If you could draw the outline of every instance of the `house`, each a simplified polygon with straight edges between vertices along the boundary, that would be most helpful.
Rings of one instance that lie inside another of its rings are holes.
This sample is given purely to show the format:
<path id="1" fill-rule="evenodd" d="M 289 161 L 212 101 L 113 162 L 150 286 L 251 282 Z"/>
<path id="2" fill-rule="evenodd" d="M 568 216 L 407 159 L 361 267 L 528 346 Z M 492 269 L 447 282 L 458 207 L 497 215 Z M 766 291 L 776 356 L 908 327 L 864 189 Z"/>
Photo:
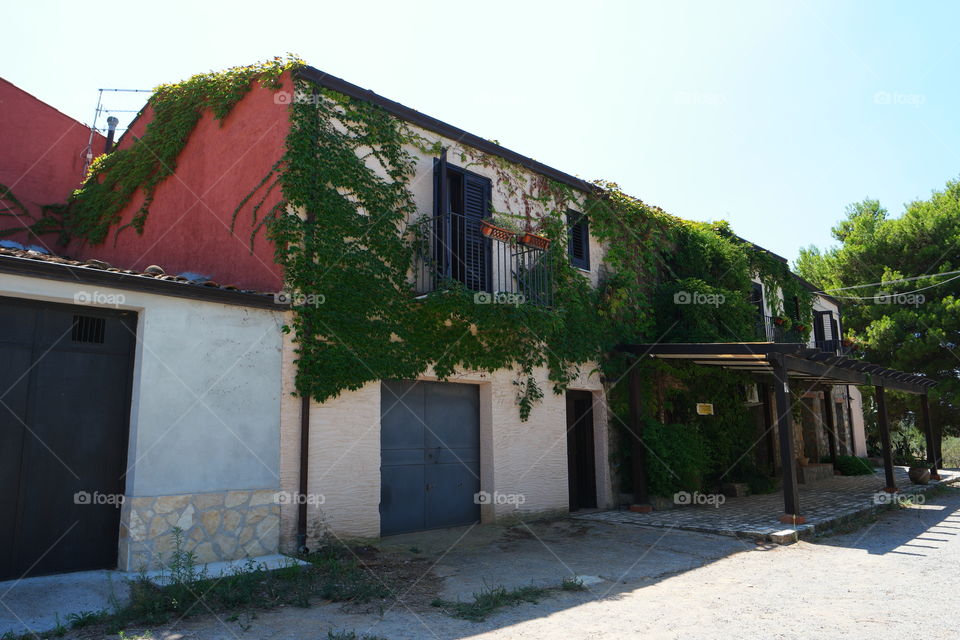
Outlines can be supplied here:
<path id="1" fill-rule="evenodd" d="M 44 206 L 62 205 L 82 182 L 88 165 L 94 157 L 104 152 L 107 142 L 101 134 L 76 121 L 0 77 L 0 111 L 4 116 L 0 122 L 0 137 L 4 142 L 5 148 L 0 165 L 0 238 L 18 242 L 35 242 L 37 238 L 27 235 L 26 228 L 45 216 Z M 48 243 L 57 239 L 46 238 Z"/>
<path id="2" fill-rule="evenodd" d="M 623 453 L 633 439 L 634 482 L 644 471 L 636 400 L 644 393 L 633 355 L 622 356 L 616 346 L 652 336 L 660 301 L 681 276 L 731 300 L 721 309 L 682 309 L 698 331 L 735 323 L 742 348 L 769 349 L 786 339 L 764 320 L 785 315 L 783 300 L 797 298 L 794 347 L 802 349 L 810 329 L 799 325 L 817 309 L 824 333 L 814 331 L 811 347 L 836 346 L 840 307 L 823 295 L 803 298 L 785 262 L 715 226 L 690 224 L 619 192 L 615 185 L 589 183 L 296 61 L 275 61 L 161 87 L 111 153 L 101 157 L 63 215 L 43 219 L 36 232 L 57 228 L 70 239 L 62 251 L 76 262 L 25 254 L 0 257 L 0 270 L 18 274 L 0 281 L 0 294 L 12 310 L 41 307 L 62 316 L 62 332 L 101 339 L 104 324 L 83 319 L 92 309 L 128 329 L 115 380 L 108 388 L 115 402 L 113 471 L 99 465 L 121 502 L 116 566 L 129 570 L 154 565 L 176 543 L 176 529 L 202 562 L 316 547 L 325 537 L 359 538 L 616 506 L 630 475 Z M 813 431 L 793 430 L 798 449 L 821 455 L 862 450 L 848 390 L 809 390 Z M 39 311 L 10 312 L 23 337 L 4 349 L 44 353 Z M 76 412 L 52 395 L 54 434 Z M 783 439 L 772 441 L 768 472 L 785 471 Z M 770 406 L 754 416 L 770 435 L 783 416 Z M 725 246 L 708 265 L 694 260 L 700 242 Z M 54 393 L 68 385 L 58 380 L 34 383 L 34 394 Z M 38 479 L 24 476 L 19 485 L 18 511 Z M 843 417 L 842 434 L 824 447 L 822 434 Z M 772 290 L 748 301 L 752 276 Z M 33 556 L 15 551 L 11 562 L 19 568 Z M 622 417 L 630 377 L 630 425 Z M 112 542 L 104 542 L 103 567 L 110 564 Z M 62 526 L 72 511 L 47 514 Z M 102 531 L 114 535 L 117 521 L 104 521 Z M 676 261 L 662 270 L 656 260 Z"/>

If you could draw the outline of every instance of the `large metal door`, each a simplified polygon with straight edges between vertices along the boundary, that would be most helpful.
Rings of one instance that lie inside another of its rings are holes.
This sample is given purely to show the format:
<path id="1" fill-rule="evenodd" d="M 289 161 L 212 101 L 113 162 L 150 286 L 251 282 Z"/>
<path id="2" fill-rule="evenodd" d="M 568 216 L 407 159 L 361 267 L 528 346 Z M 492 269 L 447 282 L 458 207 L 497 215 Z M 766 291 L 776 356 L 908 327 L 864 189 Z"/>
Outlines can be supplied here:
<path id="1" fill-rule="evenodd" d="M 0 511 L 0 578 L 100 568 L 116 567 L 120 509 L 124 486 L 131 374 L 137 315 L 127 312 L 0 298 Z"/>
<path id="2" fill-rule="evenodd" d="M 480 490 L 479 475 L 479 397 L 477 385 L 408 381 L 382 381 L 381 386 L 381 535 L 472 524 L 479 521 L 479 505 L 474 497 Z"/>

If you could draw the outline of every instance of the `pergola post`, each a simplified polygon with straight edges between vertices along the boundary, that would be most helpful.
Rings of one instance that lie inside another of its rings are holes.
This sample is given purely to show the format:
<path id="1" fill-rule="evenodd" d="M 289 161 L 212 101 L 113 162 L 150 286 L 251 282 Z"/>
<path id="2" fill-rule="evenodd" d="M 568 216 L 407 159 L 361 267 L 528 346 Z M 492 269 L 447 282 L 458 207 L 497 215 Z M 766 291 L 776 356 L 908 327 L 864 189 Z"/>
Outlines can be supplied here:
<path id="1" fill-rule="evenodd" d="M 835 419 L 835 408 L 833 404 L 832 387 L 824 386 L 823 391 L 824 398 L 823 399 L 822 410 L 825 417 L 830 453 L 830 457 L 834 470 L 837 470 L 838 442 L 839 435 L 836 430 Z"/>
<path id="2" fill-rule="evenodd" d="M 885 479 L 886 485 L 883 490 L 889 493 L 894 493 L 898 491 L 896 486 L 893 465 L 891 441 L 888 418 L 885 401 L 885 387 L 878 384 L 875 388 L 875 394 L 878 412 L 878 422 L 881 438 L 882 447 L 885 472 Z"/>
<path id="3" fill-rule="evenodd" d="M 632 434 L 631 445 L 633 498 L 632 511 L 645 512 L 650 511 L 647 477 L 646 450 L 642 440 L 643 432 L 643 419 L 641 403 L 642 391 L 642 381 L 639 372 L 634 364 L 628 375 L 629 411 L 629 426 Z"/>
<path id="4" fill-rule="evenodd" d="M 771 354 L 770 359 L 774 380 L 775 401 L 780 449 L 782 473 L 782 485 L 784 501 L 784 515 L 779 519 L 785 523 L 801 524 L 806 520 L 800 515 L 799 496 L 797 480 L 796 456 L 794 446 L 791 408 L 789 401 L 789 386 L 788 374 L 782 356 L 778 354 Z"/>
<path id="5" fill-rule="evenodd" d="M 940 463 L 938 452 L 937 443 L 931 423 L 929 408 L 928 394 L 923 394 L 920 396 L 921 416 L 922 424 L 925 437 L 927 453 L 927 457 L 930 467 L 931 479 L 937 480 L 941 479 L 938 471 Z"/>

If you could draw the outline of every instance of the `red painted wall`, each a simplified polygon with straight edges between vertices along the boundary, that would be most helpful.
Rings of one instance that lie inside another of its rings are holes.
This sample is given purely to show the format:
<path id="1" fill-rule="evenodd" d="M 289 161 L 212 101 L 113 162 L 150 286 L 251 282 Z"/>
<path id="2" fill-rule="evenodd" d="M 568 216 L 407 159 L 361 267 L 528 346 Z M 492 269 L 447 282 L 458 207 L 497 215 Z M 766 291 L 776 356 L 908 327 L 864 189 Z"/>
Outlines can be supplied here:
<path id="1" fill-rule="evenodd" d="M 83 156 L 89 140 L 90 131 L 87 126 L 73 119 L 0 77 L 0 180 L 20 202 L 24 204 L 32 216 L 40 217 L 42 205 L 65 203 L 72 192 L 81 184 L 83 177 Z M 43 246 L 54 252 L 61 248 L 54 245 L 55 238 L 30 238 L 26 232 L 21 231 L 13 235 L 4 235 L 2 239 Z M 22 229 L 31 222 L 0 215 L 0 229 Z M 105 138 L 96 133 L 91 146 L 95 157 L 104 151 Z M 4 209 L 11 204 L 2 200 L 0 206 Z"/>
<path id="2" fill-rule="evenodd" d="M 67 249 L 67 254 L 78 259 L 98 258 L 121 268 L 141 269 L 154 264 L 161 266 L 168 274 L 199 273 L 222 285 L 234 284 L 241 288 L 275 292 L 282 287 L 282 271 L 273 258 L 274 249 L 262 228 L 256 237 L 251 254 L 252 206 L 260 199 L 255 195 L 239 214 L 234 231 L 230 231 L 231 216 L 243 197 L 256 187 L 284 152 L 289 125 L 288 104 L 276 104 L 273 91 L 255 85 L 223 121 L 216 121 L 209 112 L 203 116 L 179 156 L 175 173 L 158 186 L 142 235 L 129 227 L 117 235 L 112 232 L 103 244 L 94 246 L 73 242 Z M 140 136 L 151 116 L 149 110 L 133 123 L 119 143 L 120 149 L 132 143 L 132 136 Z M 127 224 L 142 203 L 143 193 L 138 193 L 124 210 L 122 220 L 115 228 Z M 258 214 L 261 218 L 282 196 L 277 186 Z M 292 91 L 292 81 L 288 73 L 284 78 L 282 91 Z"/>

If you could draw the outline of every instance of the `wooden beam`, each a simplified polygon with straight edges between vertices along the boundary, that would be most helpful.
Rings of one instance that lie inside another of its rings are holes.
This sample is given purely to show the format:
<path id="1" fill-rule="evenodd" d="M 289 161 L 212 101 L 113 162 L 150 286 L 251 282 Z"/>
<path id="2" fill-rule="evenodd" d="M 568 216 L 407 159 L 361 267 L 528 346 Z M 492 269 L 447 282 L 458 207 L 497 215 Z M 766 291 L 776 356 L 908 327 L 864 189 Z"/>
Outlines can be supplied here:
<path id="1" fill-rule="evenodd" d="M 781 355 L 772 357 L 777 423 L 780 447 L 783 495 L 785 516 L 792 517 L 799 523 L 800 513 L 799 493 L 797 482 L 797 463 L 794 448 L 791 407 L 789 401 L 789 377 Z"/>
<path id="2" fill-rule="evenodd" d="M 641 403 L 642 393 L 642 380 L 635 364 L 628 375 L 629 413 L 629 426 L 631 430 L 631 434 L 633 501 L 635 506 L 644 507 L 648 505 L 649 501 L 646 459 L 646 448 L 642 440 L 643 432 L 643 416 Z"/>
<path id="3" fill-rule="evenodd" d="M 924 394 L 920 396 L 921 417 L 922 425 L 925 437 L 927 453 L 927 459 L 930 464 L 930 469 L 931 477 L 935 479 L 939 478 L 938 470 L 939 464 L 936 442 L 930 418 L 929 410 L 928 395 Z"/>
<path id="4" fill-rule="evenodd" d="M 822 401 L 821 408 L 825 418 L 830 454 L 830 458 L 835 471 L 837 468 L 838 446 L 838 434 L 836 430 L 835 417 L 835 410 L 833 403 L 832 387 L 828 386 L 823 386 L 823 392 L 824 396 Z"/>
<path id="5" fill-rule="evenodd" d="M 883 454 L 886 486 L 884 490 L 891 493 L 897 492 L 893 468 L 891 441 L 888 418 L 885 401 L 885 390 L 884 386 L 878 385 L 875 392 L 878 412 L 878 422 L 880 431 Z"/>

